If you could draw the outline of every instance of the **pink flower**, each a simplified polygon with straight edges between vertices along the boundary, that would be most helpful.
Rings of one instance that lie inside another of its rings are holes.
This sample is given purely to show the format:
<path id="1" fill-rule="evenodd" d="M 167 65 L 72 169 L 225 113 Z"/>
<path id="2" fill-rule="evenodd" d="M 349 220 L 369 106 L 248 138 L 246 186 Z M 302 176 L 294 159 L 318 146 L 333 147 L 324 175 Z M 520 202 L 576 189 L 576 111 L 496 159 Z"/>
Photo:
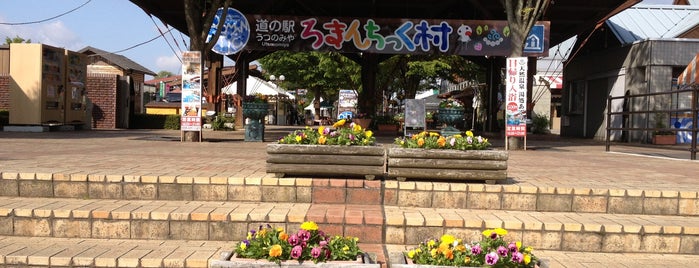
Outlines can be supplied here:
<path id="1" fill-rule="evenodd" d="M 311 250 L 311 254 L 312 258 L 316 259 L 320 257 L 322 249 L 321 247 L 315 247 Z"/>
<path id="2" fill-rule="evenodd" d="M 304 241 L 308 241 L 310 239 L 311 235 L 309 231 L 305 230 L 299 230 L 298 234 L 301 240 Z"/>
<path id="3" fill-rule="evenodd" d="M 293 245 L 297 245 L 299 243 L 299 239 L 297 235 L 295 234 L 294 234 L 290 236 L 288 240 L 289 244 Z"/>
<path id="4" fill-rule="evenodd" d="M 517 263 L 522 263 L 523 261 L 523 254 L 519 252 L 515 252 L 512 256 L 511 261 Z"/>
<path id="5" fill-rule="evenodd" d="M 507 256 L 509 251 L 508 250 L 508 249 L 503 246 L 499 246 L 497 249 L 497 253 L 501 256 Z"/>
<path id="6" fill-rule="evenodd" d="M 298 259 L 300 257 L 301 257 L 303 249 L 302 248 L 300 245 L 298 245 L 293 248 L 292 249 L 290 254 L 291 258 Z"/>
<path id="7" fill-rule="evenodd" d="M 499 259 L 499 257 L 497 253 L 495 252 L 491 252 L 486 255 L 485 260 L 486 264 L 491 265 L 493 265 L 497 263 Z"/>

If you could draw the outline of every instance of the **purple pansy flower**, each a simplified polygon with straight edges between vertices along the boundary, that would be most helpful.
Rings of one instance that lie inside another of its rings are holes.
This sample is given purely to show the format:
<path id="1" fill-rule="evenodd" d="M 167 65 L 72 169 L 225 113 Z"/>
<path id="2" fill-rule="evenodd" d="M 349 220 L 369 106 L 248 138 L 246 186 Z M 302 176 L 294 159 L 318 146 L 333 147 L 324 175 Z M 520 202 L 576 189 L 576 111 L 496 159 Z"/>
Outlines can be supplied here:
<path id="1" fill-rule="evenodd" d="M 518 249 L 516 243 L 512 242 L 508 245 L 508 248 L 511 253 L 512 252 L 518 252 Z"/>
<path id="2" fill-rule="evenodd" d="M 523 261 L 523 254 L 519 252 L 514 252 L 512 256 L 511 261 L 517 263 L 522 263 Z"/>
<path id="3" fill-rule="evenodd" d="M 297 235 L 296 234 L 292 234 L 288 239 L 289 244 L 294 245 L 298 245 L 299 241 L 299 239 Z"/>
<path id="4" fill-rule="evenodd" d="M 479 244 L 475 244 L 477 245 L 474 245 L 471 249 L 472 254 L 474 255 L 478 255 L 482 253 L 482 250 L 480 245 Z"/>
<path id="5" fill-rule="evenodd" d="M 298 245 L 293 248 L 292 249 L 290 254 L 291 258 L 298 259 L 302 254 L 303 249 L 302 248 L 302 247 Z"/>
<path id="6" fill-rule="evenodd" d="M 499 257 L 497 253 L 495 252 L 490 252 L 485 256 L 485 260 L 486 264 L 491 265 L 493 265 L 497 263 L 499 259 Z"/>
<path id="7" fill-rule="evenodd" d="M 321 247 L 314 247 L 313 249 L 312 247 L 311 254 L 312 258 L 316 259 L 319 258 L 322 252 Z"/>
<path id="8" fill-rule="evenodd" d="M 501 256 L 507 256 L 508 252 L 508 249 L 503 246 L 499 246 L 497 249 L 497 253 Z"/>

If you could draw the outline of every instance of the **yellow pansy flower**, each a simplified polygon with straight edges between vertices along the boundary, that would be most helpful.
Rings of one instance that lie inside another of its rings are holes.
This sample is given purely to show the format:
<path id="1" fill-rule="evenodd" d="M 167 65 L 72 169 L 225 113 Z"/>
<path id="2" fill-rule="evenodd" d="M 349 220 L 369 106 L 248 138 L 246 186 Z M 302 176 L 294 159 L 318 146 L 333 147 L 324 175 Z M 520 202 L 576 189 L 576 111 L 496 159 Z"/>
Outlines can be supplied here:
<path id="1" fill-rule="evenodd" d="M 325 135 L 324 134 L 325 127 L 324 126 L 320 126 L 318 129 L 318 133 L 321 135 Z"/>
<path id="2" fill-rule="evenodd" d="M 318 143 L 321 144 L 325 144 L 327 139 L 325 136 L 322 136 L 318 138 Z"/>
<path id="3" fill-rule="evenodd" d="M 410 250 L 407 255 L 409 259 L 410 257 L 411 259 L 414 258 L 415 254 L 416 254 L 415 250 Z"/>
<path id="4" fill-rule="evenodd" d="M 435 246 L 436 242 L 433 240 L 429 240 L 427 243 L 428 248 L 431 248 Z"/>
<path id="5" fill-rule="evenodd" d="M 474 135 L 473 132 L 469 130 L 470 131 L 466 131 L 466 136 L 471 137 L 475 136 Z"/>
<path id="6" fill-rule="evenodd" d="M 359 124 L 354 124 L 353 129 L 354 132 L 361 132 L 362 128 Z"/>
<path id="7" fill-rule="evenodd" d="M 345 126 L 343 125 L 347 122 L 345 121 L 347 120 L 343 119 L 341 120 L 340 120 L 333 124 L 333 127 L 336 128 L 341 126 Z"/>
<path id="8" fill-rule="evenodd" d="M 246 250 L 247 246 L 248 245 L 244 243 L 240 243 L 240 249 L 244 251 Z"/>
<path id="9" fill-rule="evenodd" d="M 440 134 L 435 132 L 430 132 L 429 135 L 431 137 L 436 137 L 440 136 Z"/>
<path id="10" fill-rule="evenodd" d="M 425 140 L 423 138 L 419 138 L 417 142 L 417 143 L 419 147 L 423 147 L 425 143 Z"/>
<path id="11" fill-rule="evenodd" d="M 465 264 L 469 264 L 471 262 L 471 258 L 467 256 L 464 258 L 464 262 Z"/>
<path id="12" fill-rule="evenodd" d="M 296 142 L 301 142 L 302 138 L 302 137 L 298 135 L 297 134 L 295 138 Z"/>
<path id="13" fill-rule="evenodd" d="M 366 132 L 365 130 L 365 134 L 367 138 L 371 138 L 373 134 L 374 133 L 370 130 L 367 130 Z"/>
<path id="14" fill-rule="evenodd" d="M 318 226 L 315 222 L 311 221 L 303 222 L 300 228 L 307 231 L 316 230 L 318 230 Z"/>
<path id="15" fill-rule="evenodd" d="M 445 138 L 442 136 L 440 136 L 437 141 L 438 146 L 441 147 L 445 147 L 446 143 L 446 138 Z"/>
<path id="16" fill-rule="evenodd" d="M 524 254 L 524 255 L 523 259 L 525 264 L 529 264 L 531 261 L 531 255 L 527 254 Z"/>
<path id="17" fill-rule="evenodd" d="M 502 228 L 497 228 L 493 231 L 500 236 L 503 236 L 507 235 L 508 231 Z"/>
<path id="18" fill-rule="evenodd" d="M 446 234 L 442 236 L 441 236 L 440 240 L 444 243 L 448 244 L 452 244 L 455 240 L 455 237 L 451 235 Z"/>

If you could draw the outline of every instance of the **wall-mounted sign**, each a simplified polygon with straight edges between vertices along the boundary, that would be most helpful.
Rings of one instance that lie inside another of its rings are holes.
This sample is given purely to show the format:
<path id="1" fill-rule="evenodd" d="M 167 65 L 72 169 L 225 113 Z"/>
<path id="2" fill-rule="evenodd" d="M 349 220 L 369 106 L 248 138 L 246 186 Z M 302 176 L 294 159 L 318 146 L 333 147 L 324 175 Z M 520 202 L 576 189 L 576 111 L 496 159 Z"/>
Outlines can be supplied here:
<path id="1" fill-rule="evenodd" d="M 237 53 L 245 47 L 248 41 L 250 34 L 250 26 L 245 16 L 239 11 L 232 8 L 228 8 L 225 20 L 222 28 L 221 33 L 212 50 L 217 53 L 223 55 L 229 55 Z M 209 30 L 206 42 L 209 43 L 216 32 L 219 23 L 223 15 L 223 8 L 219 8 L 213 20 L 212 26 Z"/>
<path id="2" fill-rule="evenodd" d="M 246 48 L 254 50 L 278 50 L 282 49 L 298 51 L 318 50 L 322 51 L 363 52 L 398 54 L 423 54 L 440 53 L 461 55 L 508 56 L 511 50 L 511 32 L 507 21 L 481 20 L 396 19 L 365 19 L 330 17 L 307 17 L 260 15 L 248 15 L 247 20 L 251 23 L 250 39 Z M 542 21 L 536 23 L 528 36 L 524 56 L 548 56 L 550 22 Z"/>

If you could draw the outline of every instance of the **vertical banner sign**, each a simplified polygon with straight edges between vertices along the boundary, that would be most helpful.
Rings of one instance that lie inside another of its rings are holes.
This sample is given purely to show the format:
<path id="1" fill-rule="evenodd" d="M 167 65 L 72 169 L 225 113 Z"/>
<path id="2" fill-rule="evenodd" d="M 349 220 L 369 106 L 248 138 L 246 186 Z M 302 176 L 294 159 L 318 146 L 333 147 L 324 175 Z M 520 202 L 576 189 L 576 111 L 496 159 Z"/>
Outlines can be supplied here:
<path id="1" fill-rule="evenodd" d="M 201 116 L 202 112 L 201 91 L 201 75 L 202 71 L 201 54 L 199 51 L 187 51 L 183 53 L 182 83 L 181 118 L 181 131 L 201 131 Z"/>
<path id="2" fill-rule="evenodd" d="M 506 73 L 506 136 L 511 136 L 526 137 L 526 122 L 527 116 L 526 112 L 527 102 L 527 57 L 517 57 L 515 58 L 507 58 Z"/>

